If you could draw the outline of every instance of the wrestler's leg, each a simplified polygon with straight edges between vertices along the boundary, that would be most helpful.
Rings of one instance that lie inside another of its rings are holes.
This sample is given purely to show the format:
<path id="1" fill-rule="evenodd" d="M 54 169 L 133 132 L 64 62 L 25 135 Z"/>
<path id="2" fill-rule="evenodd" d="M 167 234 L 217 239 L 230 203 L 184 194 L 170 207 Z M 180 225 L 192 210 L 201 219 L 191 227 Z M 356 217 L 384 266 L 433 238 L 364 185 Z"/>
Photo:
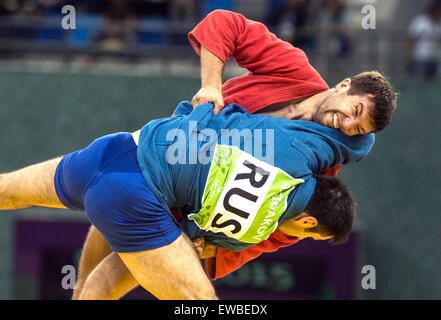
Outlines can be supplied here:
<path id="1" fill-rule="evenodd" d="M 112 251 L 110 247 L 99 231 L 92 225 L 90 228 L 84 244 L 82 249 L 80 261 L 79 266 L 78 277 L 74 291 L 72 299 L 75 300 L 79 298 L 85 282 L 88 277 L 98 264 L 108 256 Z"/>
<path id="2" fill-rule="evenodd" d="M 96 266 L 87 278 L 83 288 L 80 293 L 79 299 L 84 300 L 115 300 L 120 298 L 133 289 L 139 284 L 127 268 L 117 253 L 112 252 Z"/>
<path id="3" fill-rule="evenodd" d="M 155 249 L 145 251 L 129 253 L 119 253 L 119 255 L 134 277 L 143 287 L 154 295 L 159 299 L 191 299 L 212 300 L 217 299 L 214 288 L 211 282 L 203 269 L 198 255 L 191 241 L 183 232 L 175 241 L 168 245 Z"/>
<path id="4" fill-rule="evenodd" d="M 33 165 L 8 173 L 0 174 L 0 210 L 9 210 L 22 209 L 37 206 L 67 209 L 60 201 L 55 190 L 54 181 L 54 177 L 56 169 L 62 157 L 53 159 Z"/>

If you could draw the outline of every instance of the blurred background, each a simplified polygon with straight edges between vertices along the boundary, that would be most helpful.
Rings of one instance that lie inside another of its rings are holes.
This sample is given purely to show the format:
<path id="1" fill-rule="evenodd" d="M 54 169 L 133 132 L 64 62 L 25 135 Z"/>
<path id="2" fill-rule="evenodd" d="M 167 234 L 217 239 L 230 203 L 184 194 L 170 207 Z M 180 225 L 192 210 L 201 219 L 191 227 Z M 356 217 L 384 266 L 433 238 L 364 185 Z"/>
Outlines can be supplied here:
<path id="1" fill-rule="evenodd" d="M 390 126 L 380 134 L 370 155 L 361 163 L 344 167 L 340 176 L 351 188 L 358 202 L 356 226 L 349 242 L 341 247 L 307 240 L 273 254 L 266 254 L 233 274 L 214 282 L 221 298 L 241 299 L 441 299 L 441 185 L 440 181 L 441 147 L 440 143 L 441 97 L 441 1 L 379 0 L 105 0 L 0 0 L 0 172 L 9 171 L 82 148 L 99 136 L 118 131 L 135 131 L 152 119 L 169 115 L 181 100 L 190 100 L 200 87 L 200 61 L 189 44 L 186 34 L 213 9 L 226 9 L 239 12 L 251 19 L 263 22 L 280 37 L 305 51 L 311 62 L 331 87 L 344 78 L 366 70 L 377 70 L 387 75 L 399 93 L 398 109 Z M 0 214 L 0 299 L 69 299 L 73 291 L 62 287 L 64 265 L 77 266 L 81 247 L 89 226 L 84 213 L 51 209 L 34 209 Z M 72 5 L 76 12 L 76 28 L 72 30 L 61 29 L 62 7 Z M 361 284 L 364 276 L 361 268 L 366 265 L 374 266 L 376 273 L 375 289 L 364 290 Z M 363 8 L 371 4 L 376 10 L 375 29 L 362 29 Z M 224 79 L 240 75 L 245 71 L 230 60 L 225 69 Z M 140 289 L 125 298 L 153 298 Z"/>

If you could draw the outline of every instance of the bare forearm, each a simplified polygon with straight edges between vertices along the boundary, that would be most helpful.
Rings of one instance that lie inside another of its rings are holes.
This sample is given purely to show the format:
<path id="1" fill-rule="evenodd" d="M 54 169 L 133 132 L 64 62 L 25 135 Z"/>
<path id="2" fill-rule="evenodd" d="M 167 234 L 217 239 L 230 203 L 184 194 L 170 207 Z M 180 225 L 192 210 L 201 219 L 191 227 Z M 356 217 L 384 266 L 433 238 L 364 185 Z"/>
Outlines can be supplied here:
<path id="1" fill-rule="evenodd" d="M 224 67 L 224 62 L 207 49 L 201 46 L 201 84 L 202 84 L 201 88 L 192 99 L 192 106 L 195 107 L 200 104 L 208 103 L 212 103 L 214 107 L 214 113 L 217 114 L 221 111 L 224 106 L 224 103 L 222 95 L 222 75 Z"/>
<path id="2" fill-rule="evenodd" d="M 202 87 L 209 87 L 222 88 L 222 77 L 224 66 L 223 60 L 221 60 L 207 49 L 201 45 L 201 57 L 200 55 L 201 63 L 201 83 Z"/>

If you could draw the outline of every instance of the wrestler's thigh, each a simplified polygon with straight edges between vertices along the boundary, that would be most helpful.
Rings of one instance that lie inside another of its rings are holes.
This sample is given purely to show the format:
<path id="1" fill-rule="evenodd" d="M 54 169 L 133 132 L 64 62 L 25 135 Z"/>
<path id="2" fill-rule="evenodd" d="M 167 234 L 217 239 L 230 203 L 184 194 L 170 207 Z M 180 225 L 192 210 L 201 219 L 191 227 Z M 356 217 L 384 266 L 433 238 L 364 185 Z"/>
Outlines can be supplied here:
<path id="1" fill-rule="evenodd" d="M 61 156 L 57 158 L 53 159 L 36 164 L 8 173 L 2 174 L 0 181 L 0 187 L 2 192 L 2 196 L 17 207 L 22 207 L 39 206 L 59 208 L 66 208 L 59 199 L 56 192 L 54 184 L 54 178 L 56 169 L 62 158 Z"/>
<path id="2" fill-rule="evenodd" d="M 210 300 L 217 299 L 214 288 L 202 267 L 199 257 L 191 241 L 183 232 L 175 241 L 168 245 L 156 249 L 138 252 L 128 253 L 119 253 L 119 255 L 132 274 L 143 287 L 159 299 L 167 300 L 176 299 L 180 300 L 187 299 L 193 299 Z"/>

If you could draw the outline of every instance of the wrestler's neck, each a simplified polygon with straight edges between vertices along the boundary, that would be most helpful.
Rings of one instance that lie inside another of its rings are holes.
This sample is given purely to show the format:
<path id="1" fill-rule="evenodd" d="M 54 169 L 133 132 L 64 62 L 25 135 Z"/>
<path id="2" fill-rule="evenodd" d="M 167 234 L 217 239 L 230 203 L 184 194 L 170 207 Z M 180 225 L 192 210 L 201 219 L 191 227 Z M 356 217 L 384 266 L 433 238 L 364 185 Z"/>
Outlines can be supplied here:
<path id="1" fill-rule="evenodd" d="M 310 121 L 313 119 L 313 115 L 318 111 L 319 107 L 329 94 L 329 92 L 325 91 L 312 96 L 299 98 L 283 102 L 276 103 L 266 107 L 255 113 L 261 114 L 293 120 L 301 120 Z"/>

